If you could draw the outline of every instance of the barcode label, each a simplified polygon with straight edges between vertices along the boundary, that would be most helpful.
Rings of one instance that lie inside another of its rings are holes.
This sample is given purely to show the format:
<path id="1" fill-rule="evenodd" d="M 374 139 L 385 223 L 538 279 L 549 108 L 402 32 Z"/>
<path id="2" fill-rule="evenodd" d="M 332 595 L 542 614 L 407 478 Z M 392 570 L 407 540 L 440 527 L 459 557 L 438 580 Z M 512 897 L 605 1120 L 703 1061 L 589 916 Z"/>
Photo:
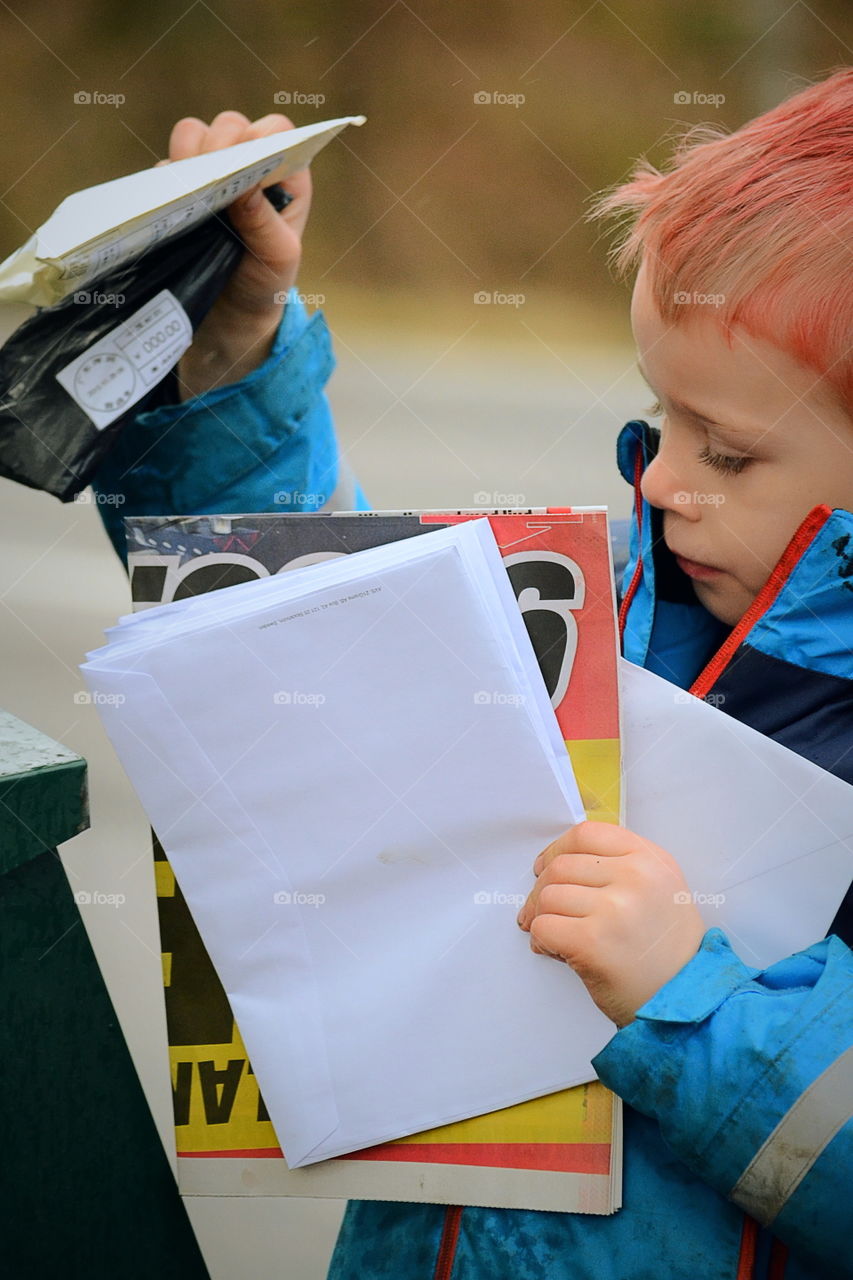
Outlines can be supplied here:
<path id="1" fill-rule="evenodd" d="M 130 317 L 56 374 L 56 379 L 99 430 L 108 426 L 135 404 L 173 368 L 193 339 L 192 325 L 179 300 L 165 288 Z M 94 301 L 82 305 L 99 305 Z"/>

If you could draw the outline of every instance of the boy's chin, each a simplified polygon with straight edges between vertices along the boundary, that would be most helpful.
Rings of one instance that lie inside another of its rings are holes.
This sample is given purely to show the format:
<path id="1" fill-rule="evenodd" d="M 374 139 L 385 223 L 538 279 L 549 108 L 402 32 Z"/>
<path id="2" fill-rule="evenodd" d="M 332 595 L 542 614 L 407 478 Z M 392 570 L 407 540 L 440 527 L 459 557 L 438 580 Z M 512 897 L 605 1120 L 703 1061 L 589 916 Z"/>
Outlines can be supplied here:
<path id="1" fill-rule="evenodd" d="M 710 614 L 723 624 L 734 628 L 755 598 L 753 594 L 726 575 L 725 579 L 717 583 L 693 581 L 692 586 L 697 599 Z"/>

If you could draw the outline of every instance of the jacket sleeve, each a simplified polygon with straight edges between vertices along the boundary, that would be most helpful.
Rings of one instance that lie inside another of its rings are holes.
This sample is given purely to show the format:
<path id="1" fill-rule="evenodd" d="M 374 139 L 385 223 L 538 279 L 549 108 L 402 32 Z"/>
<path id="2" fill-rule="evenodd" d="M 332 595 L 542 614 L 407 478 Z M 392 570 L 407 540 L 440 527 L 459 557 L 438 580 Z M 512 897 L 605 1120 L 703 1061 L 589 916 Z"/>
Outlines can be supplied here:
<path id="1" fill-rule="evenodd" d="M 640 1112 L 657 1120 L 665 1141 L 693 1172 L 768 1228 L 802 1258 L 828 1268 L 827 1274 L 849 1276 L 853 1246 L 853 1196 L 849 1193 L 853 1171 L 853 952 L 835 935 L 762 971 L 743 964 L 720 929 L 709 929 L 696 956 L 637 1012 L 635 1020 L 619 1031 L 592 1063 L 605 1084 Z"/>
<path id="2" fill-rule="evenodd" d="M 334 365 L 329 333 L 321 312 L 310 317 L 292 290 L 269 358 L 240 381 L 219 387 L 183 403 L 165 404 L 140 414 L 122 433 L 93 478 L 97 507 L 120 558 L 126 560 L 122 518 L 133 515 L 170 515 L 367 509 L 367 503 L 339 451 L 329 406 L 323 390 Z"/>

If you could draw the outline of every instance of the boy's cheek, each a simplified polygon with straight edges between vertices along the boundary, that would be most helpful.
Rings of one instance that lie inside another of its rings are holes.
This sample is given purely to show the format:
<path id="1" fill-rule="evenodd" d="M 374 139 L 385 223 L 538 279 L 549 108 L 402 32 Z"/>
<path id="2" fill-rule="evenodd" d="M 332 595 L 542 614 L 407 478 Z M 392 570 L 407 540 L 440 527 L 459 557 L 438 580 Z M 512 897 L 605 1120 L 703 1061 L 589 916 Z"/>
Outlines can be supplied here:
<path id="1" fill-rule="evenodd" d="M 709 613 L 719 621 L 728 626 L 733 626 L 738 623 L 757 595 L 757 591 L 752 591 L 745 587 L 731 575 L 727 575 L 719 583 L 693 582 L 694 592 L 697 599 Z"/>

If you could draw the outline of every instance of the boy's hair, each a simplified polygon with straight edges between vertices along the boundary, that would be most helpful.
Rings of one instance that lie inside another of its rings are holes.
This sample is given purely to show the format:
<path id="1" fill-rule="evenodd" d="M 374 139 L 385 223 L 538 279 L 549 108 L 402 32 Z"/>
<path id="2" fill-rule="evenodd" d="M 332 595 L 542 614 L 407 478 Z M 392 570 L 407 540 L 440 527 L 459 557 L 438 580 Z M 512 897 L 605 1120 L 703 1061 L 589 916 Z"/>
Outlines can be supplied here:
<path id="1" fill-rule="evenodd" d="M 677 323 L 695 312 L 683 302 L 699 295 L 716 295 L 714 314 L 733 345 L 732 326 L 739 325 L 824 375 L 850 415 L 853 409 L 853 69 L 841 69 L 730 134 L 710 125 L 690 129 L 678 141 L 671 166 L 664 173 L 641 160 L 628 181 L 598 198 L 590 216 L 627 214 L 627 224 L 611 255 L 620 274 L 644 261 L 656 305 L 663 319 Z"/>

